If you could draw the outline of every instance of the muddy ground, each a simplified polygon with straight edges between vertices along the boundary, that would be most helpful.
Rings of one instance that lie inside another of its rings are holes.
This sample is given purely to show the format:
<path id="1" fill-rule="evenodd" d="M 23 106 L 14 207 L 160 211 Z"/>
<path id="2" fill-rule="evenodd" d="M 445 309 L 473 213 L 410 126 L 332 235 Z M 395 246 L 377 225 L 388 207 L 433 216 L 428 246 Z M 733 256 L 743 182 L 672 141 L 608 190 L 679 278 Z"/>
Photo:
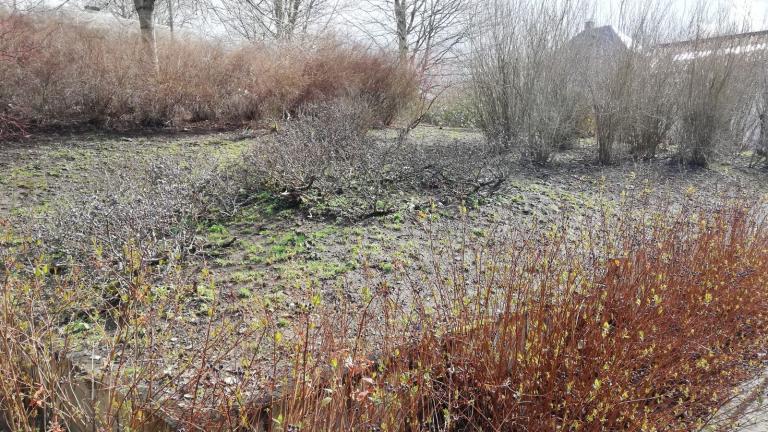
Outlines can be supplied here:
<path id="1" fill-rule="evenodd" d="M 198 234 L 210 244 L 223 245 L 188 263 L 191 269 L 207 267 L 215 277 L 219 298 L 248 303 L 254 297 L 273 303 L 278 309 L 289 306 L 303 296 L 306 284 L 318 284 L 327 292 L 338 292 L 333 287 L 342 284 L 353 286 L 360 281 L 363 266 L 384 276 L 392 271 L 394 260 L 412 260 L 424 254 L 427 233 L 414 219 L 414 210 L 408 207 L 413 197 L 406 197 L 399 209 L 382 216 L 355 221 L 321 218 L 299 208 L 286 208 L 269 199 L 258 200 L 231 218 L 200 227 Z M 448 234 L 459 225 L 478 239 L 521 227 L 545 227 L 566 218 L 577 222 L 606 203 L 642 197 L 633 205 L 656 206 L 674 204 L 714 209 L 728 198 L 760 198 L 768 192 L 768 170 L 750 166 L 749 154 L 713 162 L 708 169 L 690 169 L 675 163 L 670 150 L 651 161 L 636 161 L 626 158 L 606 168 L 595 163 L 593 143 L 586 139 L 573 148 L 557 154 L 551 166 L 541 167 L 513 160 L 509 175 L 499 190 L 477 202 L 463 203 L 471 208 L 466 222 L 461 222 L 457 202 L 444 202 L 424 191 L 423 201 L 431 202 L 440 219 L 436 226 Z M 166 134 L 121 136 L 112 134 L 47 135 L 0 146 L 0 217 L 12 217 L 18 222 L 31 221 L 55 208 L 69 194 L 91 188 L 114 165 L 130 160 L 138 164 L 165 156 L 171 156 L 192 161 L 199 157 L 214 159 L 236 158 L 255 138 L 241 139 L 241 133 L 219 133 L 205 134 Z M 469 146 L 480 144 L 482 137 L 477 131 L 424 127 L 414 132 L 413 140 L 429 144 L 452 141 Z M 395 132 L 377 131 L 386 139 Z"/>
<path id="2" fill-rule="evenodd" d="M 179 315 L 186 316 L 184 328 L 168 324 L 165 342 L 168 352 L 191 351 L 204 333 L 194 325 L 202 322 L 214 299 L 218 309 L 232 316 L 245 316 L 257 310 L 269 310 L 278 327 L 287 329 L 298 314 L 297 307 L 319 292 L 326 303 L 359 303 L 365 295 L 360 288 L 372 279 L 393 279 L 392 284 L 403 283 L 394 267 L 428 262 L 430 235 L 404 197 L 401 207 L 387 214 L 358 221 L 321 218 L 300 208 L 280 206 L 270 199 L 257 200 L 231 218 L 200 227 L 197 235 L 216 247 L 186 263 L 186 274 L 214 279 L 213 288 L 185 290 L 189 298 Z M 425 191 L 423 199 L 433 199 L 431 213 L 437 215 L 433 226 L 445 240 L 463 233 L 480 243 L 507 231 L 545 227 L 565 219 L 577 224 L 606 204 L 627 200 L 637 206 L 690 205 L 705 211 L 714 210 L 728 199 L 764 197 L 768 191 L 768 171 L 761 167 L 751 167 L 749 154 L 720 159 L 705 169 L 688 169 L 675 162 L 671 148 L 652 161 L 637 161 L 625 157 L 610 167 L 596 164 L 593 142 L 585 139 L 573 148 L 557 154 L 549 167 L 537 167 L 515 159 L 508 178 L 497 191 L 479 201 L 466 204 L 470 209 L 466 220 L 460 216 L 459 202 L 444 202 Z M 0 145 L 0 218 L 12 218 L 16 224 L 29 223 L 57 206 L 67 194 L 88 189 L 112 165 L 133 159 L 138 163 L 169 155 L 192 161 L 200 157 L 218 159 L 235 158 L 260 136 L 243 139 L 240 133 L 219 132 L 204 134 L 115 135 L 98 133 L 36 136 L 24 142 Z M 423 127 L 414 132 L 413 140 L 424 143 L 459 142 L 470 147 L 483 140 L 477 131 Z M 96 345 L 99 335 L 83 333 L 85 364 L 105 356 Z M 230 361 L 221 367 L 228 382 L 236 382 L 238 366 Z M 169 389 L 183 400 L 189 389 Z M 89 323 L 70 325 L 70 329 L 90 329 Z M 384 139 L 393 133 L 378 131 Z"/>

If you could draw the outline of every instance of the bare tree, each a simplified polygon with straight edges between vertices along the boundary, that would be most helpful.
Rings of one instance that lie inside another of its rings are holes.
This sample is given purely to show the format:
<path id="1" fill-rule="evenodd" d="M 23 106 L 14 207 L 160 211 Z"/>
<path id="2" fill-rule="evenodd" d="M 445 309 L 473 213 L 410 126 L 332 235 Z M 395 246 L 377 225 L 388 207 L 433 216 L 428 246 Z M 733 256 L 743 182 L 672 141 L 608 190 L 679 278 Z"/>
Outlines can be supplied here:
<path id="1" fill-rule="evenodd" d="M 205 0 L 163 0 L 156 5 L 155 18 L 156 22 L 169 26 L 168 27 L 172 37 L 178 29 L 193 26 L 203 21 L 208 17 L 206 12 L 208 12 Z"/>
<path id="2" fill-rule="evenodd" d="M 213 9 L 230 32 L 239 37 L 253 41 L 266 39 L 283 40 L 290 40 L 307 34 L 313 26 L 325 27 L 340 8 L 340 2 L 333 0 L 221 0 Z"/>
<path id="3" fill-rule="evenodd" d="M 442 64 L 455 53 L 454 48 L 466 38 L 471 17 L 470 11 L 473 4 L 472 0 L 366 0 L 360 5 L 361 19 L 353 21 L 356 26 L 367 34 L 376 44 L 389 43 L 394 39 L 401 60 L 406 60 L 422 72 Z"/>
<path id="4" fill-rule="evenodd" d="M 137 16 L 135 4 L 133 0 L 109 0 L 105 2 L 94 3 L 88 4 L 97 7 L 101 10 L 106 11 L 117 17 L 125 19 L 135 19 Z"/>
<path id="5" fill-rule="evenodd" d="M 473 57 L 471 63 L 471 72 L 474 97 L 481 127 L 489 140 L 503 148 L 517 147 L 524 156 L 537 163 L 546 163 L 554 150 L 575 137 L 578 96 L 578 84 L 566 45 L 580 23 L 581 0 L 512 0 L 495 0 L 477 19 L 478 34 L 472 38 Z"/>
<path id="6" fill-rule="evenodd" d="M 457 64 L 451 64 L 457 57 L 457 47 L 467 38 L 471 17 L 471 11 L 474 4 L 474 0 L 364 0 L 360 5 L 356 18 L 350 20 L 356 27 L 369 37 L 372 43 L 384 49 L 396 47 L 399 60 L 404 67 L 412 67 L 417 74 L 420 82 L 420 94 L 411 114 L 404 123 L 400 131 L 399 141 L 404 142 L 411 130 L 418 126 L 439 96 L 453 83 L 450 78 L 451 68 L 458 69 Z"/>
<path id="7" fill-rule="evenodd" d="M 189 26 L 197 22 L 202 18 L 207 7 L 205 0 L 156 0 L 155 2 L 153 18 L 156 23 L 167 26 L 172 36 L 176 29 Z M 117 17 L 124 19 L 138 19 L 136 6 L 134 0 L 103 0 L 92 2 L 82 2 L 87 6 L 94 6 L 101 10 L 108 12 Z"/>

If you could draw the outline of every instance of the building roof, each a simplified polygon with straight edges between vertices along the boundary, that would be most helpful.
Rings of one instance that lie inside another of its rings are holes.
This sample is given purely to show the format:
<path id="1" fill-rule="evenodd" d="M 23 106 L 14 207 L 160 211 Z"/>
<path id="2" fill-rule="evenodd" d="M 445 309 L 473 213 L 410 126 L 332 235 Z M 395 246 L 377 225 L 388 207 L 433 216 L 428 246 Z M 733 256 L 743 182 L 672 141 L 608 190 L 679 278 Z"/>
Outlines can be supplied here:
<path id="1" fill-rule="evenodd" d="M 768 30 L 763 30 L 761 31 L 749 32 L 736 34 L 722 35 L 711 37 L 686 40 L 661 43 L 656 46 L 659 48 L 673 48 L 689 46 L 696 44 L 701 44 L 727 42 L 748 42 L 757 39 L 764 39 L 768 40 Z"/>
<path id="2" fill-rule="evenodd" d="M 590 21 L 586 23 L 584 30 L 575 36 L 569 43 L 578 47 L 589 47 L 593 49 L 607 50 L 618 49 L 626 49 L 632 46 L 632 39 L 628 36 L 619 31 L 610 25 L 598 27 L 594 27 L 593 23 Z"/>
<path id="3" fill-rule="evenodd" d="M 721 55 L 725 54 L 746 55 L 768 51 L 768 30 L 760 31 L 691 39 L 658 44 L 653 48 L 673 55 L 674 61 L 687 61 L 716 54 Z"/>
<path id="4" fill-rule="evenodd" d="M 768 51 L 768 30 L 699 38 L 661 43 L 650 47 L 649 51 L 671 55 L 674 61 L 688 61 L 693 59 L 715 55 L 732 54 L 745 56 L 754 53 L 763 53 Z M 633 46 L 633 40 L 610 25 L 595 27 L 593 22 L 587 21 L 584 30 L 569 41 L 569 50 L 580 55 L 610 56 L 621 50 L 630 49 L 643 50 L 643 47 Z"/>

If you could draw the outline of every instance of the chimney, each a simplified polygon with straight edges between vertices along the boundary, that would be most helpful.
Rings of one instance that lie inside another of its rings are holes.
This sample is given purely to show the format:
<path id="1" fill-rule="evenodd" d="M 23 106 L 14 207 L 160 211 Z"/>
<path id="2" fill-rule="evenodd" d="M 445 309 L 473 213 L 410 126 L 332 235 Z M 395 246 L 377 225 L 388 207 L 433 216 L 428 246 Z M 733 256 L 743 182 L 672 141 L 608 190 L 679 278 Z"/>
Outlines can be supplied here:
<path id="1" fill-rule="evenodd" d="M 594 29 L 595 24 L 594 21 L 590 20 L 585 22 L 585 27 L 583 28 L 587 31 Z"/>

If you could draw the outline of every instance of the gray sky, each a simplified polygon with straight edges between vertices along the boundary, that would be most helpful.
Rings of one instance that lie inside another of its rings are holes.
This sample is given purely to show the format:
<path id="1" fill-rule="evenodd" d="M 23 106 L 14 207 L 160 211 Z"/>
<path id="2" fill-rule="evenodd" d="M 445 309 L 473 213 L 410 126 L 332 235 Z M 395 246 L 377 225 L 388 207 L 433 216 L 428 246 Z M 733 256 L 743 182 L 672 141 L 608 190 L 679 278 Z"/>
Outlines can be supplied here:
<path id="1" fill-rule="evenodd" d="M 768 30 L 768 0 L 586 0 L 593 5 L 588 8 L 594 11 L 585 11 L 588 15 L 592 14 L 597 25 L 619 25 L 618 13 L 621 4 L 625 3 L 632 7 L 646 4 L 650 2 L 657 2 L 670 5 L 671 10 L 679 14 L 684 14 L 698 3 L 703 1 L 712 9 L 719 7 L 728 11 L 730 18 L 734 21 L 738 21 L 739 27 L 743 24 L 751 30 Z M 356 10 L 360 5 L 359 0 L 336 0 L 347 4 L 346 13 L 338 21 L 340 33 L 355 33 L 355 29 L 350 29 L 348 18 L 357 15 Z M 96 0 L 16 0 L 20 5 L 25 3 L 55 5 L 60 5 L 64 3 L 79 4 L 96 3 Z M 210 33 L 211 27 L 219 28 L 214 25 L 206 22 L 205 26 Z M 11 4 L 14 0 L 0 0 L 0 4 Z M 488 0 L 475 0 L 481 3 Z"/>

